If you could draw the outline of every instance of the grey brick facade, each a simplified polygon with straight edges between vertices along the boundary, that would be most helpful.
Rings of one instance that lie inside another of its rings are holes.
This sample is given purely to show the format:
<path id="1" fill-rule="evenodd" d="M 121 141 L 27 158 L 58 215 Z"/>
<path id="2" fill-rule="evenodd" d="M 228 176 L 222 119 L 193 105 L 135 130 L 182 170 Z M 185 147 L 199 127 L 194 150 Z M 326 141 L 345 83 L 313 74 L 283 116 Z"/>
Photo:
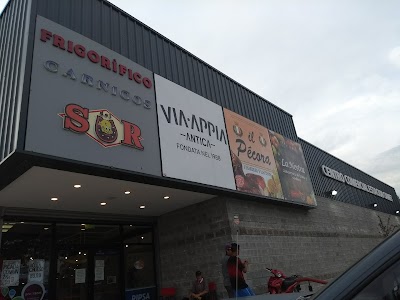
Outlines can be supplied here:
<path id="1" fill-rule="evenodd" d="M 228 296 L 223 288 L 220 261 L 224 254 L 224 245 L 228 242 L 235 240 L 237 229 L 241 249 L 240 256 L 249 260 L 250 264 L 246 279 L 257 294 L 266 293 L 268 274 L 265 267 L 282 269 L 286 275 L 297 274 L 329 280 L 335 278 L 384 239 L 378 227 L 379 220 L 378 215 L 386 220 L 389 215 L 369 209 L 324 198 L 318 198 L 318 207 L 309 211 L 300 208 L 285 206 L 280 206 L 275 204 L 223 198 L 215 198 L 210 200 L 169 213 L 159 218 L 159 229 L 161 272 L 161 287 L 176 286 L 179 299 L 187 295 L 196 270 L 200 269 L 208 280 L 216 282 L 219 296 Z M 235 214 L 240 215 L 240 224 L 237 228 L 232 221 Z M 391 223 L 400 224 L 399 217 L 391 216 Z"/>

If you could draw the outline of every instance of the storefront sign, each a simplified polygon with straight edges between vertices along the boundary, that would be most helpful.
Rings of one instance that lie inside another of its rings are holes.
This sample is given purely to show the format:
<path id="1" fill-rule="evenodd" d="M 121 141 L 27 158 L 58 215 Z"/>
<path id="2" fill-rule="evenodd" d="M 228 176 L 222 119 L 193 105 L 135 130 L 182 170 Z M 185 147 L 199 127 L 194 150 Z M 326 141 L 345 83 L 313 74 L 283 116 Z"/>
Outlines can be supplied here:
<path id="1" fill-rule="evenodd" d="M 43 283 L 44 275 L 45 260 L 43 259 L 36 259 L 28 262 L 28 272 L 29 270 L 28 277 L 28 282 L 39 282 Z"/>
<path id="2" fill-rule="evenodd" d="M 283 198 L 281 185 L 271 147 L 268 130 L 260 125 L 229 110 L 224 109 L 224 114 L 229 140 L 231 155 L 237 190 L 253 194 L 278 198 Z"/>
<path id="3" fill-rule="evenodd" d="M 125 291 L 125 300 L 155 300 L 156 298 L 156 291 L 155 287 L 145 287 L 147 288 L 130 289 Z"/>
<path id="4" fill-rule="evenodd" d="M 341 182 L 345 183 L 354 187 L 380 197 L 387 200 L 392 201 L 393 201 L 392 195 L 391 195 L 371 186 L 364 183 L 347 175 L 345 175 L 340 172 L 328 167 L 324 165 L 321 166 L 322 173 L 326 176 Z"/>
<path id="5" fill-rule="evenodd" d="M 226 131 L 221 107 L 210 101 L 155 74 L 155 82 L 157 97 L 159 127 L 163 175 L 169 177 L 176 178 L 231 189 L 235 189 Z"/>
<path id="6" fill-rule="evenodd" d="M 20 270 L 21 260 L 4 260 L 3 262 L 1 278 L 1 287 L 19 286 L 20 273 Z"/>
<path id="7" fill-rule="evenodd" d="M 154 86 L 152 72 L 109 49 L 81 35 L 42 17 L 37 16 L 29 105 L 27 132 L 25 148 L 29 151 L 117 168 L 161 176 L 161 168 Z"/>
<path id="8" fill-rule="evenodd" d="M 141 131 L 140 127 L 137 125 L 124 120 L 120 120 L 109 111 L 107 110 L 90 110 L 75 104 L 68 104 L 65 108 L 65 112 L 58 115 L 63 118 L 63 128 L 76 133 L 84 133 L 104 147 L 109 147 L 119 145 L 123 145 L 138 149 L 143 150 Z"/>
<path id="9" fill-rule="evenodd" d="M 279 176 L 281 180 L 284 198 L 296 202 L 300 202 L 315 206 L 316 204 L 316 200 L 303 153 L 301 145 L 277 133 L 270 130 L 269 133 L 273 151 L 278 170 Z"/>

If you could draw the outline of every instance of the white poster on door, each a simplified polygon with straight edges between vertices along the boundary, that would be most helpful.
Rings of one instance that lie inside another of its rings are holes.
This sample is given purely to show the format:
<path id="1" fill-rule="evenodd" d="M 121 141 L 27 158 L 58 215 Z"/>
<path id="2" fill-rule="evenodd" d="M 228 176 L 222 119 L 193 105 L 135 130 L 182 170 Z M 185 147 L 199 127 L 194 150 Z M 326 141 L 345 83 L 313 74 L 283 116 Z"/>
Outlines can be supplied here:
<path id="1" fill-rule="evenodd" d="M 104 267 L 95 267 L 95 281 L 103 281 L 104 279 Z"/>
<path id="2" fill-rule="evenodd" d="M 155 82 L 161 153 L 162 161 L 163 176 L 236 190 L 233 173 L 228 142 L 222 108 L 218 105 L 160 76 L 155 75 Z"/>
<path id="3" fill-rule="evenodd" d="M 4 260 L 3 263 L 1 278 L 1 287 L 17 286 L 19 285 L 20 271 L 21 260 Z"/>
<path id="4" fill-rule="evenodd" d="M 85 283 L 86 279 L 86 268 L 81 268 L 83 269 L 75 269 L 75 284 L 84 283 Z"/>
<path id="5" fill-rule="evenodd" d="M 36 259 L 28 262 L 28 272 L 29 270 L 28 277 L 28 282 L 38 282 L 43 283 L 44 276 L 45 260 L 43 259 Z"/>
<path id="6" fill-rule="evenodd" d="M 103 281 L 104 279 L 104 260 L 95 260 L 95 281 Z"/>

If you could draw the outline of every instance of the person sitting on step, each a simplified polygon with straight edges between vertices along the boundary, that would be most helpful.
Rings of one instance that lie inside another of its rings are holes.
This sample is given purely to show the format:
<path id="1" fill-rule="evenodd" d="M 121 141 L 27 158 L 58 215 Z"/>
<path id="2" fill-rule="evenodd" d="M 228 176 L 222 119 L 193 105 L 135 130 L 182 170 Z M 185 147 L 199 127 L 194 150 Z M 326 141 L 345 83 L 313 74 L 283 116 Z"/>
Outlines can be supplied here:
<path id="1" fill-rule="evenodd" d="M 198 300 L 208 300 L 208 286 L 206 282 L 206 281 L 202 275 L 201 271 L 196 271 L 195 273 L 196 279 L 193 283 L 192 288 L 190 292 L 189 298 L 191 299 Z"/>

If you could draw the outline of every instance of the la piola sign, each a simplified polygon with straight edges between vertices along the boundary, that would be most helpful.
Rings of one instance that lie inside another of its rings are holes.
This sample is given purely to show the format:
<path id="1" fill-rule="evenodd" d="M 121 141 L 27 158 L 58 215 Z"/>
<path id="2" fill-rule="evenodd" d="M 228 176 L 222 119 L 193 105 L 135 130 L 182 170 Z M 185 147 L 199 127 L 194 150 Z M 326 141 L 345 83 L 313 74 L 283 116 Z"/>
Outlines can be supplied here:
<path id="1" fill-rule="evenodd" d="M 323 164 L 321 168 L 324 175 L 331 178 L 341 182 L 345 183 L 361 190 L 363 190 L 372 194 L 380 197 L 390 201 L 394 201 L 393 200 L 391 195 L 371 186 L 364 183 L 347 175 L 345 175 L 340 172 L 328 167 L 324 165 Z"/>

